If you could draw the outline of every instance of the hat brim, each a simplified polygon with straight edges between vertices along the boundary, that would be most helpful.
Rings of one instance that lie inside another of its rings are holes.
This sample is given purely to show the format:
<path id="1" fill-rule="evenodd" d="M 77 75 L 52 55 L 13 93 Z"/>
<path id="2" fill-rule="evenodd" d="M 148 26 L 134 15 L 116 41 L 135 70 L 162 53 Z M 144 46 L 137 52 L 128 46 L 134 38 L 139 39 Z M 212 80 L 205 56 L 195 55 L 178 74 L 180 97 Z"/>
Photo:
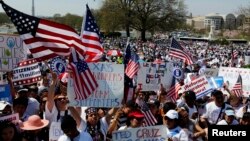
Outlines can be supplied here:
<path id="1" fill-rule="evenodd" d="M 23 130 L 36 130 L 41 129 L 45 127 L 49 124 L 49 121 L 47 120 L 41 120 L 42 124 L 41 126 L 31 126 L 30 123 L 29 125 L 27 121 L 22 123 L 24 124 L 23 125 L 19 127 Z"/>

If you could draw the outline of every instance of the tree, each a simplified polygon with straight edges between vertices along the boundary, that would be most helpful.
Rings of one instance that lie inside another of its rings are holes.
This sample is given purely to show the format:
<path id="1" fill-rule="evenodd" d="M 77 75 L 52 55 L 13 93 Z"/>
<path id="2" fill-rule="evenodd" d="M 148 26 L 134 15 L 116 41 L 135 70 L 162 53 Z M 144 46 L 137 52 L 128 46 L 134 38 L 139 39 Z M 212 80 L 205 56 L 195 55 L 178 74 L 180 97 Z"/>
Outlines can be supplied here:
<path id="1" fill-rule="evenodd" d="M 8 15 L 7 17 L 6 13 L 0 13 L 0 18 L 1 16 L 0 21 L 0 25 L 6 23 L 11 23 L 11 20 L 10 22 Z"/>
<path id="2" fill-rule="evenodd" d="M 250 15 L 250 4 L 246 6 L 240 6 L 237 13 L 240 14 L 246 15 Z"/>

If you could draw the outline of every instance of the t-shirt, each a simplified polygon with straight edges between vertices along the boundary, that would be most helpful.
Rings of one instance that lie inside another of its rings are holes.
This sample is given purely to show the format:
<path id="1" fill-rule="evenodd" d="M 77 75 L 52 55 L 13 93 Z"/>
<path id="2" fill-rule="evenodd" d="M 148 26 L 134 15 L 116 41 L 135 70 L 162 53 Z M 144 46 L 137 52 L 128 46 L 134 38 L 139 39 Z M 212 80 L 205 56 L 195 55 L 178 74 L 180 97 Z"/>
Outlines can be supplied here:
<path id="1" fill-rule="evenodd" d="M 167 137 L 172 139 L 174 141 L 189 141 L 188 135 L 189 136 L 187 132 L 180 127 L 178 125 L 176 128 L 172 129 L 170 129 L 166 128 L 167 132 Z"/>
<path id="2" fill-rule="evenodd" d="M 73 139 L 73 141 L 93 141 L 93 140 L 89 133 L 82 131 L 78 136 Z M 69 137 L 68 136 L 64 134 L 65 135 L 60 136 L 58 140 L 59 141 L 71 141 Z"/>
<path id="3" fill-rule="evenodd" d="M 34 98 L 29 97 L 28 100 L 28 105 L 24 114 L 27 115 L 34 115 L 38 114 L 39 110 L 39 107 L 40 103 Z"/>
<path id="4" fill-rule="evenodd" d="M 58 118 L 58 113 L 59 111 L 56 107 L 54 103 L 51 113 L 47 107 L 47 105 L 46 103 L 45 110 L 45 117 L 48 121 L 49 119 L 49 123 L 56 122 L 60 122 L 62 118 L 62 117 L 66 115 L 66 112 L 65 114 L 66 111 L 60 111 L 60 115 Z M 68 116 L 70 114 L 68 110 L 67 113 Z"/>
<path id="5" fill-rule="evenodd" d="M 217 120 L 221 110 L 221 107 L 216 106 L 215 102 L 213 101 L 211 102 L 206 104 L 205 111 L 205 112 L 202 116 L 203 118 L 207 118 L 208 122 L 211 124 L 216 124 L 216 120 Z M 218 121 L 220 121 L 222 118 L 223 113 L 222 115 L 222 113 L 226 111 L 224 110 L 228 108 L 228 107 L 232 107 L 230 105 L 226 104 L 225 103 L 225 107 L 223 109 L 219 119 Z"/>

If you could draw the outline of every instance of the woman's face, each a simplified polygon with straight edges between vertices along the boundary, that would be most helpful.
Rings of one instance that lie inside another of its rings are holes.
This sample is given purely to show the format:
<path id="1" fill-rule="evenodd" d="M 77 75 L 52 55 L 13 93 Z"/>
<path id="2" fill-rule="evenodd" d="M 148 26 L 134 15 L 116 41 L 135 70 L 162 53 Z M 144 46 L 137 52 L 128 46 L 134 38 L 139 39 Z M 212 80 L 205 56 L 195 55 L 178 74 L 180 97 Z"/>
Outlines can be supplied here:
<path id="1" fill-rule="evenodd" d="M 95 125 L 97 124 L 98 120 L 98 114 L 96 113 L 89 113 L 87 119 L 87 120 L 90 124 L 94 126 Z"/>
<path id="2" fill-rule="evenodd" d="M 13 127 L 6 127 L 8 128 L 4 128 L 1 133 L 1 137 L 3 138 L 3 141 L 11 141 L 13 139 L 14 135 L 15 132 Z"/>
<path id="3" fill-rule="evenodd" d="M 141 127 L 143 123 L 143 119 L 145 118 L 134 118 L 130 120 L 131 125 L 129 125 L 133 128 Z"/>

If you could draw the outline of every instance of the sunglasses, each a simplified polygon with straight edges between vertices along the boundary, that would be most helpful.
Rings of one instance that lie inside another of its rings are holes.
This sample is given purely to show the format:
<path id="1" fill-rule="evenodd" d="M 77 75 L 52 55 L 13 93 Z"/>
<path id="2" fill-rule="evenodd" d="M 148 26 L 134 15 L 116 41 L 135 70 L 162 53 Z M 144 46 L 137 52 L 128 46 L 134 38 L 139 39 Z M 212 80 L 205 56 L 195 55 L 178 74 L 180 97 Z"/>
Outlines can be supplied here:
<path id="1" fill-rule="evenodd" d="M 65 101 L 68 99 L 65 97 L 63 98 L 58 98 L 55 100 L 62 101 L 64 100 Z"/>

